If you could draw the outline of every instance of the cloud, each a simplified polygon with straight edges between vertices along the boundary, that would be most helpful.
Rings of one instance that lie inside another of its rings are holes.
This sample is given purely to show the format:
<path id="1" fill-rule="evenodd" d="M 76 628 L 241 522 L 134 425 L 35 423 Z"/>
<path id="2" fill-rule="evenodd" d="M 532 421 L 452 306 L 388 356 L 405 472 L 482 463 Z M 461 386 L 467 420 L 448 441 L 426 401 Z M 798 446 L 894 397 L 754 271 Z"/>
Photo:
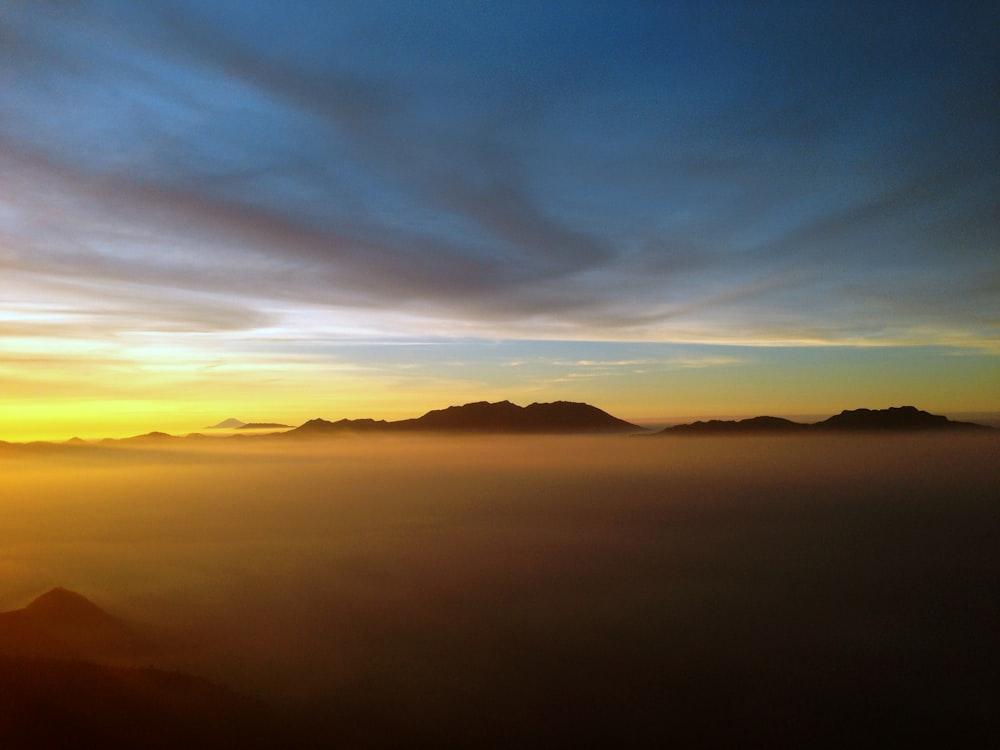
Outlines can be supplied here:
<path id="1" fill-rule="evenodd" d="M 101 288 L 119 322 L 168 330 L 247 331 L 273 326 L 275 307 L 349 311 L 408 334 L 671 340 L 883 340 L 938 329 L 991 338 L 997 329 L 997 121 L 992 39 L 973 8 L 944 16 L 924 6 L 906 14 L 885 3 L 854 15 L 832 6 L 773 6 L 718 16 L 690 7 L 500 13 L 496 8 L 423 12 L 399 6 L 396 21 L 360 6 L 331 13 L 322 5 L 250 7 L 234 14 L 202 5 L 121 6 L 102 14 L 84 3 L 57 12 L 19 3 L 0 22 L 4 60 L 0 96 L 0 262 L 10 283 L 63 283 L 75 301 L 99 316 Z"/>

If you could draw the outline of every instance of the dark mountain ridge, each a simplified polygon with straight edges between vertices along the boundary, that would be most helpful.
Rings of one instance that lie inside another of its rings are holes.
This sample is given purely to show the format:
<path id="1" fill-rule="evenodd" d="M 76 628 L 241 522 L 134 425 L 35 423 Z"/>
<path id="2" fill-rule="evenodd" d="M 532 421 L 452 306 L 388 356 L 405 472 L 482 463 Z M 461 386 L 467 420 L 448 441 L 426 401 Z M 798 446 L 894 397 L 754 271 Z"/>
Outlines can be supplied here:
<path id="1" fill-rule="evenodd" d="M 316 418 L 284 434 L 298 437 L 349 432 L 448 432 L 564 434 L 579 433 L 613 433 L 642 432 L 644 428 L 617 418 L 598 408 L 585 403 L 561 401 L 549 403 L 535 403 L 522 407 L 505 400 L 492 403 L 484 401 L 429 411 L 421 417 L 390 422 L 382 420 L 362 419 L 355 420 L 345 419 L 334 422 Z"/>
<path id="2" fill-rule="evenodd" d="M 737 421 L 717 420 L 701 421 L 666 428 L 657 434 L 669 433 L 673 434 L 688 433 L 729 433 L 796 432 L 809 429 L 809 425 L 782 418 L 769 416 L 761 416 Z"/>
<path id="3" fill-rule="evenodd" d="M 902 406 L 878 410 L 865 409 L 845 410 L 817 424 L 819 428 L 829 430 L 924 430 L 957 429 L 982 429 L 986 426 L 967 422 L 953 421 L 942 415 L 935 415 L 911 406 Z"/>
<path id="4" fill-rule="evenodd" d="M 993 429 L 988 426 L 969 422 L 953 421 L 944 416 L 932 414 L 912 406 L 902 406 L 875 410 L 867 409 L 845 410 L 838 414 L 816 423 L 801 423 L 778 417 L 762 416 L 748 419 L 727 421 L 721 420 L 700 421 L 666 428 L 656 434 L 663 435 L 708 434 L 786 433 L 853 432 L 970 431 Z"/>

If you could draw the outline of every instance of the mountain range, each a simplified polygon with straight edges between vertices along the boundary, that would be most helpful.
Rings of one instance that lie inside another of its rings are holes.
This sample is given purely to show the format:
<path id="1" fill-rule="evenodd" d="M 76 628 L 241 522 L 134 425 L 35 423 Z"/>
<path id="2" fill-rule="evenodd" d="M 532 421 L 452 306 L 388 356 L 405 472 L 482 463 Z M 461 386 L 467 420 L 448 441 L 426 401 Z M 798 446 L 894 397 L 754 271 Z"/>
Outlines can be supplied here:
<path id="1" fill-rule="evenodd" d="M 294 428 L 279 423 L 244 423 L 230 418 L 208 429 L 232 429 L 224 438 L 257 439 L 313 438 L 350 434 L 383 433 L 578 434 L 712 435 L 717 434 L 759 434 L 863 432 L 951 432 L 992 431 L 992 426 L 954 420 L 909 406 L 847 410 L 816 423 L 797 422 L 781 417 L 761 416 L 740 420 L 710 420 L 672 426 L 654 431 L 618 418 L 588 403 L 561 401 L 531 404 L 523 408 L 506 400 L 498 402 L 481 401 L 429 411 L 420 417 L 393 421 L 366 418 L 331 421 L 321 418 L 312 419 Z M 88 442 L 75 438 L 60 444 L 43 442 L 21 443 L 0 442 L 0 449 L 5 452 L 69 450 L 95 450 L 100 446 L 118 444 L 152 446 L 181 441 L 181 437 L 157 431 L 131 437 Z M 202 433 L 191 433 L 185 439 L 211 439 Z"/>
<path id="2" fill-rule="evenodd" d="M 653 433 L 640 426 L 615 417 L 591 404 L 562 401 L 531 404 L 523 408 L 506 400 L 499 402 L 482 401 L 430 411 L 418 418 L 391 421 L 370 419 L 343 419 L 332 422 L 318 417 L 283 433 L 283 437 L 314 437 L 350 433 L 397 432 L 536 434 L 637 433 L 675 435 L 688 434 L 752 434 L 839 432 L 961 431 L 993 429 L 976 423 L 956 421 L 909 406 L 873 410 L 866 408 L 847 410 L 816 423 L 802 423 L 779 417 L 761 416 L 740 420 L 712 420 L 672 426 Z"/>
<path id="3" fill-rule="evenodd" d="M 561 401 L 549 403 L 535 403 L 522 407 L 505 400 L 493 403 L 482 401 L 430 411 L 418 418 L 391 421 L 367 419 L 344 419 L 334 422 L 316 418 L 284 434 L 295 437 L 304 437 L 346 432 L 465 432 L 492 433 L 620 433 L 643 432 L 644 428 L 617 418 L 594 406 L 584 403 Z"/>
<path id="4" fill-rule="evenodd" d="M 931 414 L 912 406 L 902 406 L 876 410 L 867 409 L 845 410 L 824 420 L 813 423 L 801 423 L 778 417 L 762 416 L 736 421 L 719 420 L 701 421 L 666 428 L 656 434 L 665 435 L 714 434 L 732 434 L 848 432 L 954 431 L 991 430 L 988 426 L 969 422 L 953 421 L 944 416 Z"/>

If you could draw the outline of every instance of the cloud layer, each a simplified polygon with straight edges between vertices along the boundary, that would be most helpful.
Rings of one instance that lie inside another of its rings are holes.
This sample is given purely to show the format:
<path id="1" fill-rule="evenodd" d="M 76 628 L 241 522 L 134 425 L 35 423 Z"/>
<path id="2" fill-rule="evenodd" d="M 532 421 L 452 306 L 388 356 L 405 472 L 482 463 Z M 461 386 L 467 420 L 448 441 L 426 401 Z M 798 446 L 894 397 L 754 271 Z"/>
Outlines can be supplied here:
<path id="1" fill-rule="evenodd" d="M 24 303 L 59 285 L 71 296 L 46 296 L 91 317 L 120 315 L 110 327 L 213 332 L 280 324 L 279 309 L 318 308 L 368 317 L 371 330 L 446 335 L 663 340 L 995 342 L 1000 335 L 998 66 L 995 11 L 983 4 L 947 10 L 886 4 L 636 5 L 631 6 L 410 4 L 245 4 L 14 3 L 2 15 L 0 247 L 4 292 Z"/>

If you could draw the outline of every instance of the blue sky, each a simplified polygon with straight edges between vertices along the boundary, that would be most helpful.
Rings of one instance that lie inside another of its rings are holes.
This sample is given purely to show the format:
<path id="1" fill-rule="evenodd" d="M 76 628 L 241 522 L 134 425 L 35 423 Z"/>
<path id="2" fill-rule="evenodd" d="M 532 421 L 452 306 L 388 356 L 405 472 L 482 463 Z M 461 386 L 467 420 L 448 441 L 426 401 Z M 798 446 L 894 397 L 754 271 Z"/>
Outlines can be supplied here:
<path id="1" fill-rule="evenodd" d="M 582 360 L 628 360 L 640 344 L 647 358 L 682 359 L 688 347 L 720 347 L 703 361 L 732 362 L 728 347 L 799 351 L 768 360 L 789 373 L 821 351 L 834 363 L 844 347 L 876 353 L 911 346 L 938 389 L 956 355 L 974 359 L 971 404 L 1000 409 L 985 381 L 997 376 L 1000 330 L 1000 11 L 994 3 L 824 3 L 106 2 L 0 2 L 0 288 L 5 310 L 0 327 L 8 388 L 32 377 L 24 362 L 49 357 L 108 378 L 107 360 L 143 372 L 149 351 L 170 340 L 173 358 L 200 372 L 226 361 L 342 364 L 349 354 L 367 368 L 400 342 L 425 344 L 413 366 L 433 369 L 501 341 L 515 360 L 536 350 L 525 342 L 549 342 L 555 361 L 568 341 L 593 347 Z M 651 412 L 691 411 L 663 401 Z M 501 392 L 499 374 L 482 389 Z"/>

